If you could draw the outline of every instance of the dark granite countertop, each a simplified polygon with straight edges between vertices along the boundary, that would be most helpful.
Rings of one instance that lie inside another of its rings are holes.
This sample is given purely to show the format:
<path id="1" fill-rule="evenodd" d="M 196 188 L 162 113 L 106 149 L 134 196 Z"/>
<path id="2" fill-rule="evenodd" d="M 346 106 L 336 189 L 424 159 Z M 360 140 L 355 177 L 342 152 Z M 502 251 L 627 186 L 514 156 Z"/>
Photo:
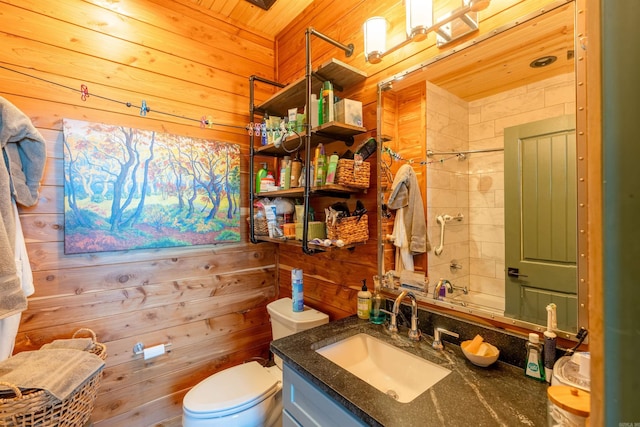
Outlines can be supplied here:
<path id="1" fill-rule="evenodd" d="M 425 334 L 420 342 L 409 341 L 406 328 L 401 327 L 399 333 L 391 333 L 382 325 L 375 325 L 352 316 L 273 341 L 271 345 L 272 351 L 291 367 L 367 424 L 373 426 L 489 426 L 504 425 L 547 426 L 546 393 L 547 385 L 526 377 L 521 368 L 499 361 L 487 368 L 477 367 L 466 359 L 459 346 L 446 342 L 443 352 L 431 349 L 432 337 Z M 447 368 L 453 372 L 409 403 L 401 403 L 384 393 L 376 389 L 317 353 L 315 350 L 348 337 L 362 332 L 395 345 L 409 352 Z"/>

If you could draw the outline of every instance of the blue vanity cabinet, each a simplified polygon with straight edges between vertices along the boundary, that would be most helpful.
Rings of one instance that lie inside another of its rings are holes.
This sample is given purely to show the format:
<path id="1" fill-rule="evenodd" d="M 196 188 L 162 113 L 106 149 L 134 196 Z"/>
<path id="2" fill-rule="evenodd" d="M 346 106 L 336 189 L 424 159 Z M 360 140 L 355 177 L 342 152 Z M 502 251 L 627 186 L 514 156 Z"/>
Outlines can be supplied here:
<path id="1" fill-rule="evenodd" d="M 339 426 L 344 427 L 359 427 L 367 425 L 352 414 L 324 393 L 320 389 L 284 363 L 283 370 L 283 427 Z"/>

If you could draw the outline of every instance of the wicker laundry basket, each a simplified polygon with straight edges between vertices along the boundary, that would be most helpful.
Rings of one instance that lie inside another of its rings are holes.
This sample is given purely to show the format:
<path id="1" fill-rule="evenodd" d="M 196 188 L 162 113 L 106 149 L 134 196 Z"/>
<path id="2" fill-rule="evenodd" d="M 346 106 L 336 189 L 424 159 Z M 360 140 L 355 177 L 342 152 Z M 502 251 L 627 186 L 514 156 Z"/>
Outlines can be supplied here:
<path id="1" fill-rule="evenodd" d="M 0 397 L 0 427 L 81 427 L 87 425 L 93 410 L 103 370 L 101 369 L 94 374 L 62 401 L 56 398 L 44 390 L 38 389 L 21 390 L 13 384 L 4 383 L 0 384 L 11 389 L 10 396 L 5 393 Z M 96 342 L 96 335 L 92 330 L 84 328 L 75 332 L 73 338 L 82 333 L 90 333 L 92 340 L 92 346 L 86 350 L 105 360 L 106 356 L 106 345 Z"/>

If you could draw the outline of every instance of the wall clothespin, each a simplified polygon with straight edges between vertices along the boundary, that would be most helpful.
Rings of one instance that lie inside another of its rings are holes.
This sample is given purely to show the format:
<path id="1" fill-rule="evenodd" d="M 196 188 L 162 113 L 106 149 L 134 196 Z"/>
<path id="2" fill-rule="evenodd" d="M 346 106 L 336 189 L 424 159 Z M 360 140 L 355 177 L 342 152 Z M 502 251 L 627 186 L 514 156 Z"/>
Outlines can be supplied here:
<path id="1" fill-rule="evenodd" d="M 212 115 L 208 115 L 207 118 L 207 128 L 212 129 L 213 127 L 213 120 Z"/>
<path id="2" fill-rule="evenodd" d="M 89 96 L 88 88 L 85 84 L 81 84 L 80 89 L 81 95 L 81 99 L 82 101 L 86 101 L 86 100 Z"/>
<path id="3" fill-rule="evenodd" d="M 201 116 L 200 123 L 200 128 L 205 128 L 206 124 L 206 118 L 203 114 L 203 116 Z"/>
<path id="4" fill-rule="evenodd" d="M 142 100 L 142 103 L 140 111 L 140 116 L 146 116 L 147 112 L 151 111 L 150 110 L 150 109 L 147 105 L 145 100 Z"/>

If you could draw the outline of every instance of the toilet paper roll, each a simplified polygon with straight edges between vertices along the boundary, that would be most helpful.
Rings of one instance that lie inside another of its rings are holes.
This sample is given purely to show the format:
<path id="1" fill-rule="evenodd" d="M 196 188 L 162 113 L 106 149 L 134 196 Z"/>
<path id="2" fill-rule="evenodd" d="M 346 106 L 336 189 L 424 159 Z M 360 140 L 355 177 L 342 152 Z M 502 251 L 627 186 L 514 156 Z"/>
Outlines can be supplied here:
<path id="1" fill-rule="evenodd" d="M 146 360 L 157 357 L 164 354 L 165 352 L 165 346 L 164 344 L 160 344 L 152 347 L 146 348 L 143 351 L 144 360 Z"/>

